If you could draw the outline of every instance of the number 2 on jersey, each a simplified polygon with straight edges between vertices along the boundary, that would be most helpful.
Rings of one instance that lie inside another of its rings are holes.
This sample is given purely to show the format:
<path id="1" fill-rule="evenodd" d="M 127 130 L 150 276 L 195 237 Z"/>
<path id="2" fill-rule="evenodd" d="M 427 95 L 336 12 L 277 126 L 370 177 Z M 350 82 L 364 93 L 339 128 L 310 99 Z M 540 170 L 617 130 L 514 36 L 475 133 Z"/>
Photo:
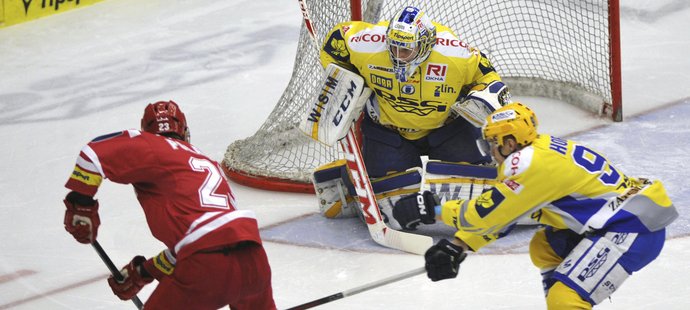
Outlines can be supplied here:
<path id="1" fill-rule="evenodd" d="M 192 157 L 190 157 L 189 164 L 194 171 L 203 172 L 208 172 L 208 173 L 204 182 L 198 190 L 200 201 L 202 206 L 207 207 L 228 209 L 230 197 L 229 196 L 216 193 L 217 190 L 223 181 L 225 180 L 222 175 L 217 166 L 209 160 Z"/>

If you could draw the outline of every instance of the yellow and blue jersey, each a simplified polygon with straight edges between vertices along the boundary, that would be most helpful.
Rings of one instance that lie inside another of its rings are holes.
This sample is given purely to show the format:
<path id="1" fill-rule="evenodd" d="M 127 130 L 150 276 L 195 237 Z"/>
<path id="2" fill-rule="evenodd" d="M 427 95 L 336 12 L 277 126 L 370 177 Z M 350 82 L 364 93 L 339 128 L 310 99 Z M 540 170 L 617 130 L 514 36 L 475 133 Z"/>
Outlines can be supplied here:
<path id="1" fill-rule="evenodd" d="M 455 236 L 465 242 L 475 251 L 500 237 L 511 229 L 520 217 L 529 216 L 540 223 L 559 229 L 569 229 L 579 234 L 606 232 L 628 232 L 645 233 L 661 230 L 679 216 L 661 181 L 628 177 L 597 152 L 579 143 L 547 135 L 540 135 L 532 144 L 508 156 L 499 167 L 496 185 L 475 199 L 448 201 L 442 207 L 442 218 L 445 223 L 459 229 Z"/>
<path id="2" fill-rule="evenodd" d="M 481 53 L 460 40 L 448 27 L 435 23 L 437 38 L 429 57 L 416 68 L 414 74 L 404 82 L 397 81 L 386 43 L 386 32 L 389 22 L 383 21 L 376 24 L 354 21 L 337 24 L 327 36 L 320 55 L 320 61 L 325 68 L 329 63 L 334 63 L 359 73 L 376 96 L 375 104 L 367 107 L 370 117 L 381 124 L 394 128 L 405 138 L 415 140 L 424 137 L 432 130 L 444 125 L 450 115 L 450 107 L 473 86 L 501 80 L 489 60 Z"/>

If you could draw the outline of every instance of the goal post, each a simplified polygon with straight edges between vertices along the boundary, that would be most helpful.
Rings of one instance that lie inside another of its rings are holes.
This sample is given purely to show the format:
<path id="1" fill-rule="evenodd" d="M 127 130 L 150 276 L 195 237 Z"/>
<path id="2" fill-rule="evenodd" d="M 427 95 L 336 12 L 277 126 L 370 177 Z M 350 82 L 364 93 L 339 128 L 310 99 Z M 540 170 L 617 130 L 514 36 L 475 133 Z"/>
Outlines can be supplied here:
<path id="1" fill-rule="evenodd" d="M 478 48 L 487 55 L 513 95 L 546 97 L 561 100 L 592 112 L 593 117 L 609 117 L 615 121 L 622 121 L 619 16 L 619 0 L 495 0 L 491 1 L 477 0 L 454 1 L 436 0 L 396 1 L 392 0 L 300 0 L 303 12 L 307 12 L 316 42 L 319 46 L 328 32 L 337 23 L 348 20 L 361 20 L 373 23 L 389 18 L 398 10 L 407 5 L 414 5 L 425 11 L 431 19 L 449 27 L 465 42 Z M 314 192 L 309 178 L 314 168 L 342 157 L 338 148 L 322 145 L 300 133 L 298 126 L 314 91 L 318 88 L 323 70 L 318 59 L 318 50 L 303 21 L 291 79 L 275 107 L 264 123 L 254 135 L 245 139 L 232 142 L 227 149 L 222 165 L 230 179 L 241 184 L 275 191 Z"/>

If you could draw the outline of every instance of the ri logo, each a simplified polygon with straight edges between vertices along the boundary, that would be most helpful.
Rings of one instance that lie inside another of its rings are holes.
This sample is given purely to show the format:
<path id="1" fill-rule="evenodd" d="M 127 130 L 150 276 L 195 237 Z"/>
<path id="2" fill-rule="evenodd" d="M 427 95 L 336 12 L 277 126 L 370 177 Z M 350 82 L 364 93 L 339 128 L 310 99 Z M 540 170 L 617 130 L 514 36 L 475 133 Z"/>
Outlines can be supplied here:
<path id="1" fill-rule="evenodd" d="M 429 63 L 426 69 L 426 73 L 424 79 L 425 81 L 436 82 L 445 82 L 447 71 L 447 64 L 443 64 Z"/>

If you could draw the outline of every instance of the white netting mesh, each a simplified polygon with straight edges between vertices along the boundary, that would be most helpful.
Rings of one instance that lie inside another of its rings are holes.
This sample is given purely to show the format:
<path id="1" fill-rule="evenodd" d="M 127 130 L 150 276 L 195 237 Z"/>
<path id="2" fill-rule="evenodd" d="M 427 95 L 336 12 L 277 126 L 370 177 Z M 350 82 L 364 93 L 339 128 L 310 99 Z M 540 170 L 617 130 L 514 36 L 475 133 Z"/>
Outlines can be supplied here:
<path id="1" fill-rule="evenodd" d="M 463 41 L 478 48 L 490 58 L 495 68 L 515 95 L 542 96 L 563 100 L 600 114 L 604 104 L 611 104 L 608 2 L 603 0 L 523 0 L 407 1 L 363 0 L 363 20 L 371 22 L 390 18 L 395 11 L 407 5 L 419 6 L 435 21 L 450 26 Z M 309 183 L 309 176 L 315 167 L 339 158 L 338 151 L 313 141 L 299 132 L 297 128 L 312 93 L 318 86 L 323 71 L 318 61 L 318 52 L 303 23 L 292 78 L 272 113 L 255 135 L 232 143 L 228 148 L 223 163 L 229 170 L 246 175 Z M 343 0 L 313 0 L 306 2 L 319 44 L 333 25 L 350 19 L 350 2 Z"/>

